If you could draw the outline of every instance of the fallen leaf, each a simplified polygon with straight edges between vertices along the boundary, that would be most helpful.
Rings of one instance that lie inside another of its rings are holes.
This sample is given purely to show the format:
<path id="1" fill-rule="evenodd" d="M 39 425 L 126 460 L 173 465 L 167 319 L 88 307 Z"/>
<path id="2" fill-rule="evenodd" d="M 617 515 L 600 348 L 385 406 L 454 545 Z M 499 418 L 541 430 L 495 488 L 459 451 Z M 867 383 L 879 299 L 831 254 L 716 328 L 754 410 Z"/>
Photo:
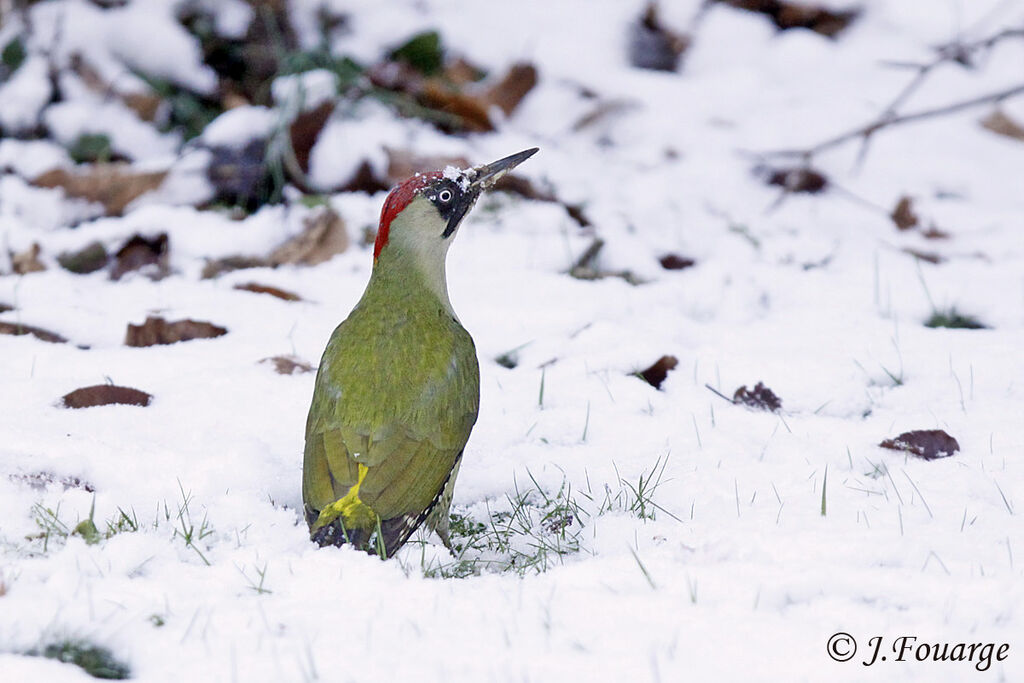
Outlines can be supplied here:
<path id="1" fill-rule="evenodd" d="M 213 338 L 221 336 L 227 333 L 227 329 L 205 321 L 197 321 L 188 319 L 170 322 L 160 317 L 149 316 L 142 325 L 128 324 L 124 345 L 134 347 L 143 347 L 155 345 L 164 345 L 196 339 Z"/>
<path id="2" fill-rule="evenodd" d="M 31 247 L 25 251 L 15 254 L 11 254 L 11 260 L 14 273 L 23 275 L 27 273 L 45 271 L 46 267 L 38 258 L 41 251 L 41 246 L 37 243 L 33 243 Z"/>
<path id="3" fill-rule="evenodd" d="M 317 369 L 307 362 L 295 356 L 273 356 L 275 357 L 264 358 L 260 362 L 274 365 L 275 372 L 284 375 L 292 375 L 298 373 L 302 374 L 312 372 Z"/>
<path id="4" fill-rule="evenodd" d="M 148 172 L 134 171 L 129 163 L 100 163 L 82 166 L 71 171 L 59 168 L 44 173 L 33 180 L 32 185 L 47 188 L 62 188 L 68 196 L 101 203 L 109 216 L 119 216 L 130 203 L 142 195 L 158 188 L 166 177 L 167 171 Z"/>
<path id="5" fill-rule="evenodd" d="M 0 334 L 19 336 L 27 334 L 31 335 L 42 341 L 53 343 L 66 343 L 67 339 L 57 334 L 38 327 L 16 323 L 0 322 Z"/>
<path id="6" fill-rule="evenodd" d="M 0 302 L 0 313 L 3 313 L 9 311 L 14 310 L 14 307 L 8 304 Z"/>
<path id="7" fill-rule="evenodd" d="M 649 367 L 636 374 L 652 386 L 659 390 L 669 371 L 673 370 L 678 364 L 678 360 L 675 356 L 669 355 L 664 355 Z"/>
<path id="8" fill-rule="evenodd" d="M 62 401 L 63 407 L 77 409 L 116 404 L 125 405 L 148 406 L 153 396 L 137 389 L 109 384 L 102 384 L 77 389 L 63 396 Z"/>
<path id="9" fill-rule="evenodd" d="M 951 456 L 961 449 L 956 439 L 942 430 L 915 430 L 913 431 L 905 432 L 894 438 L 884 440 L 878 445 L 883 448 L 907 452 L 927 460 L 931 460 Z"/>
<path id="10" fill-rule="evenodd" d="M 641 284 L 642 280 L 628 270 L 614 271 L 600 268 L 597 264 L 597 257 L 605 243 L 603 239 L 595 237 L 587 248 L 570 268 L 568 272 L 568 276 L 582 280 L 598 280 L 610 277 L 618 277 L 633 285 Z"/>
<path id="11" fill-rule="evenodd" d="M 211 159 L 206 171 L 207 178 L 213 187 L 216 200 L 230 204 L 235 204 L 254 208 L 263 202 L 271 181 L 266 161 L 267 141 L 263 139 L 253 139 L 240 147 L 218 146 L 210 147 Z"/>
<path id="12" fill-rule="evenodd" d="M 303 173 L 309 173 L 309 160 L 311 151 L 336 106 L 333 101 L 327 100 L 312 110 L 300 112 L 290 125 L 289 132 L 292 150 L 299 166 Z"/>
<path id="13" fill-rule="evenodd" d="M 256 293 L 267 294 L 286 301 L 301 301 L 301 297 L 291 292 L 271 286 L 264 285 L 252 283 L 240 284 L 234 285 L 234 289 Z"/>
<path id="14" fill-rule="evenodd" d="M 765 386 L 762 382 L 758 382 L 752 391 L 747 389 L 745 385 L 737 389 L 734 393 L 732 400 L 734 404 L 742 404 L 754 408 L 773 412 L 781 409 L 782 402 L 780 398 L 769 388 Z"/>
<path id="15" fill-rule="evenodd" d="M 292 264 L 315 265 L 327 261 L 335 255 L 343 252 L 349 247 L 349 239 L 344 222 L 338 214 L 331 207 L 322 207 L 312 212 L 305 220 L 303 232 L 287 241 L 272 252 L 268 260 L 274 265 Z"/>
<path id="16" fill-rule="evenodd" d="M 896 206 L 890 215 L 891 218 L 899 230 L 906 230 L 919 225 L 919 219 L 913 210 L 913 201 L 909 196 L 903 195 L 898 201 Z"/>
<path id="17" fill-rule="evenodd" d="M 661 23 L 656 3 L 650 2 L 639 20 L 633 24 L 630 37 L 629 53 L 630 63 L 637 68 L 666 71 L 677 71 L 682 55 L 689 45 L 690 39 L 685 35 L 668 28 Z"/>
<path id="18" fill-rule="evenodd" d="M 523 99 L 536 85 L 538 81 L 538 71 L 531 63 L 521 62 L 513 65 L 501 80 L 487 90 L 483 98 L 489 105 L 496 106 L 503 111 L 506 116 L 510 116 Z"/>
<path id="19" fill-rule="evenodd" d="M 203 268 L 201 274 L 201 279 L 210 279 L 218 276 L 226 272 L 237 270 L 264 267 L 273 267 L 273 265 L 268 259 L 259 257 L 239 256 L 230 256 L 218 259 L 208 259 Z"/>
<path id="20" fill-rule="evenodd" d="M 784 188 L 787 192 L 815 194 L 824 190 L 828 185 L 828 180 L 825 175 L 813 169 L 806 167 L 782 168 L 770 168 L 764 167 L 757 170 L 768 184 Z"/>
<path id="21" fill-rule="evenodd" d="M 423 155 L 404 150 L 385 148 L 388 161 L 387 174 L 387 181 L 390 187 L 395 185 L 418 173 L 424 173 L 452 166 L 459 168 L 466 168 L 471 166 L 471 162 L 463 156 L 431 155 Z"/>
<path id="22" fill-rule="evenodd" d="M 159 95 L 151 92 L 145 93 L 134 92 L 128 93 L 119 92 L 113 85 L 105 81 L 96 69 L 89 64 L 81 53 L 77 52 L 71 55 L 70 62 L 71 69 L 89 90 L 104 97 L 115 96 L 136 113 L 142 120 L 151 122 L 155 120 L 162 100 Z"/>
<path id="23" fill-rule="evenodd" d="M 807 5 L 777 0 L 717 0 L 733 7 L 767 15 L 781 31 L 796 28 L 806 28 L 828 37 L 835 37 L 849 26 L 860 15 L 860 9 L 832 10 L 816 5 Z"/>
<path id="24" fill-rule="evenodd" d="M 919 260 L 934 264 L 940 264 L 946 261 L 944 257 L 937 253 L 931 252 L 927 252 L 910 247 L 905 247 L 901 250 Z"/>
<path id="25" fill-rule="evenodd" d="M 981 120 L 982 127 L 994 133 L 1020 141 L 1024 141 L 1024 126 L 1012 119 L 1003 112 L 997 109 L 992 112 Z"/>
<path id="26" fill-rule="evenodd" d="M 391 184 L 379 178 L 369 161 L 364 160 L 358 167 L 354 175 L 345 184 L 336 190 L 340 192 L 363 192 L 369 194 L 374 194 L 381 191 L 385 191 L 391 189 Z"/>
<path id="27" fill-rule="evenodd" d="M 920 234 L 927 239 L 935 239 L 940 240 L 949 238 L 950 234 L 932 225 Z"/>
<path id="28" fill-rule="evenodd" d="M 167 276 L 170 272 L 168 261 L 169 253 L 169 241 L 167 233 L 161 233 L 152 238 L 136 234 L 129 238 L 115 253 L 114 260 L 110 273 L 110 280 L 118 280 L 129 272 L 140 270 L 152 280 L 159 280 Z"/>
<path id="29" fill-rule="evenodd" d="M 694 266 L 697 262 L 693 259 L 688 257 L 684 257 L 677 254 L 667 254 L 658 259 L 662 267 L 667 270 L 682 270 Z"/>
<path id="30" fill-rule="evenodd" d="M 107 265 L 109 256 L 103 244 L 97 240 L 74 252 L 64 252 L 57 257 L 58 263 L 68 271 L 78 274 L 88 274 L 101 269 Z"/>

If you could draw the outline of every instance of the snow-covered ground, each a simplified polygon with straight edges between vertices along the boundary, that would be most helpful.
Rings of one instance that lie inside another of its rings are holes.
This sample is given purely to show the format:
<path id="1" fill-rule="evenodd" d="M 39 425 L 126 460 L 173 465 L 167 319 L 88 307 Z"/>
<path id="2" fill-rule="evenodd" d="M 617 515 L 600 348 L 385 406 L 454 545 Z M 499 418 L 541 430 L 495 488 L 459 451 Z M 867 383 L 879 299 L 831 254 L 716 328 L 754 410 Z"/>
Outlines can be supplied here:
<path id="1" fill-rule="evenodd" d="M 887 62 L 928 62 L 941 42 L 978 40 L 1024 22 L 1024 2 L 864 1 L 862 15 L 835 40 L 804 30 L 777 31 L 766 17 L 717 4 L 696 20 L 699 1 L 662 2 L 663 23 L 693 34 L 678 74 L 630 67 L 628 34 L 644 5 L 619 2 L 327 2 L 350 16 L 331 49 L 369 64 L 416 31 L 437 27 L 449 49 L 498 74 L 518 60 L 535 64 L 540 82 L 495 132 L 453 137 L 375 104 L 332 118 L 311 155 L 310 175 L 324 184 L 343 182 L 364 159 L 380 170 L 384 147 L 488 162 L 531 146 L 542 148 L 518 173 L 582 209 L 593 226 L 583 229 L 560 205 L 497 192 L 480 203 L 460 233 L 447 262 L 452 303 L 476 342 L 481 366 L 481 412 L 463 461 L 453 511 L 483 524 L 514 511 L 537 523 L 512 540 L 536 568 L 488 566 L 494 550 L 468 549 L 462 559 L 481 571 L 462 579 L 435 537 L 410 544 L 388 563 L 350 549 L 315 548 L 298 513 L 304 425 L 314 374 L 279 375 L 264 358 L 292 354 L 315 365 L 331 332 L 360 296 L 372 263 L 362 230 L 374 227 L 385 193 L 336 193 L 328 201 L 344 220 L 354 246 L 323 264 L 239 270 L 202 280 L 205 259 L 269 253 L 317 210 L 294 200 L 234 221 L 226 212 L 193 208 L 211 192 L 195 164 L 207 154 L 64 74 L 65 101 L 50 105 L 46 63 L 82 50 L 126 91 L 140 88 L 124 69 L 146 70 L 201 94 L 215 87 L 196 40 L 173 19 L 179 0 L 140 0 L 105 11 L 83 0 L 34 5 L 28 58 L 0 90 L 0 125 L 9 132 L 40 118 L 50 140 L 0 139 L 0 304 L 0 321 L 51 329 L 70 343 L 0 334 L 0 681 L 90 681 L 80 668 L 25 654 L 68 639 L 103 646 L 143 681 L 949 680 L 1024 681 L 1024 142 L 984 129 L 991 104 L 878 131 L 859 165 L 857 139 L 817 154 L 813 164 L 833 182 L 825 192 L 784 197 L 755 173 L 752 153 L 811 145 L 876 119 L 914 75 Z M 72 164 L 63 148 L 84 132 L 103 132 L 138 169 L 173 169 L 163 187 L 110 218 L 98 206 L 28 183 L 43 171 Z M 951 62 L 936 67 L 900 111 L 921 111 L 1021 84 L 1024 38 L 983 50 L 973 70 Z M 170 277 L 73 275 L 55 257 L 98 240 L 113 251 L 135 234 L 168 234 Z M 125 329 L 149 316 L 207 321 L 228 328 L 222 337 L 140 348 L 124 346 Z M 207 144 L 238 144 L 277 125 L 282 110 L 235 109 L 206 129 Z M 919 429 L 943 429 L 960 442 L 956 455 L 930 462 L 878 446 L 881 440 Z M 60 398 L 76 388 L 108 382 L 152 393 L 150 406 L 60 407 Z M 895 662 L 903 635 L 924 643 L 993 643 L 988 661 L 918 661 L 912 646 Z M 750 410 L 716 397 L 762 381 L 783 399 L 781 413 Z M 596 235 L 605 241 L 596 265 L 638 277 L 577 280 L 566 273 Z M 888 214 L 906 195 L 923 223 L 949 234 L 944 240 L 897 229 Z M 249 8 L 239 0 L 216 4 L 219 31 L 242 34 Z M 928 329 L 923 321 L 953 307 L 990 329 Z M 659 390 L 634 376 L 664 354 L 679 359 Z M 12 275 L 9 257 L 39 243 L 44 271 Z M 856 638 L 860 650 L 847 663 L 834 662 L 825 646 L 838 631 Z M 319 2 L 292 0 L 294 23 L 307 45 Z M 121 519 L 120 532 L 91 544 L 70 529 L 91 516 L 101 533 Z M 295 292 L 297 303 L 233 288 L 250 281 Z M 667 271 L 658 260 L 669 253 L 695 259 L 695 267 Z M 1024 95 L 1000 105 L 1007 117 L 1024 123 Z M 0 44 L 27 28 L 12 14 L 0 29 Z M 578 130 L 573 125 L 603 106 L 610 112 Z M 942 257 L 938 265 L 915 258 L 907 249 Z M 515 349 L 514 369 L 495 361 Z"/>

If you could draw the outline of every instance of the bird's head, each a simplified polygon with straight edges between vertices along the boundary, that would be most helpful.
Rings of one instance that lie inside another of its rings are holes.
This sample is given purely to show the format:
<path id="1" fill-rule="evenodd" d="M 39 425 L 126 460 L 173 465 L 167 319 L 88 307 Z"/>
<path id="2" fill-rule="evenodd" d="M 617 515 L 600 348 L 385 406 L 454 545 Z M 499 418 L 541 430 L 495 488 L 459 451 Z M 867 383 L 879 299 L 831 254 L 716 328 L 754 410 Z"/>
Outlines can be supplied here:
<path id="1" fill-rule="evenodd" d="M 448 248 L 461 222 L 483 192 L 512 169 L 537 152 L 538 148 L 532 148 L 491 163 L 463 170 L 452 167 L 443 170 L 417 174 L 398 185 L 389 193 L 382 210 L 374 251 L 374 263 L 387 251 L 400 251 L 418 260 L 426 259 L 443 261 Z"/>

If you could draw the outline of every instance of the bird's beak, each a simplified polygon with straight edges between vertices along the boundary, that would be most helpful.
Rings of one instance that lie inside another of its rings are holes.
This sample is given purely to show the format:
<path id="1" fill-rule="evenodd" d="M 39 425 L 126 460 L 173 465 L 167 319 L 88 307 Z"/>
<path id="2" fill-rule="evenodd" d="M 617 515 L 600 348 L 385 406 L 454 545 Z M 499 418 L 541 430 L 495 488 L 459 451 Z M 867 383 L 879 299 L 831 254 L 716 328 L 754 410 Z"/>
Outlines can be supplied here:
<path id="1" fill-rule="evenodd" d="M 477 190 L 477 192 L 490 188 L 500 179 L 517 166 L 538 152 L 540 148 L 532 148 L 487 164 L 481 165 L 467 171 L 467 176 L 470 181 L 470 187 Z"/>
<path id="2" fill-rule="evenodd" d="M 466 170 L 463 175 L 463 186 L 465 190 L 459 203 L 454 207 L 442 236 L 446 239 L 453 234 L 462 220 L 472 207 L 483 191 L 491 187 L 514 168 L 537 152 L 540 148 L 531 148 L 491 163 L 482 165 Z"/>

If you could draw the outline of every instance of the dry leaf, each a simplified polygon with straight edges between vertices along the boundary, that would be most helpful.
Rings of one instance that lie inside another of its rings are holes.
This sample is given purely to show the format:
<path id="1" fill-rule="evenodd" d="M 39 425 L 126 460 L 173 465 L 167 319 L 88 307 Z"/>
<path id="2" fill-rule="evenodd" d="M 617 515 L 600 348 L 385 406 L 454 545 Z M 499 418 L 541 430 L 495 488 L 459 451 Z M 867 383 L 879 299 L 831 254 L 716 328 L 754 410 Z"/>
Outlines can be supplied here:
<path id="1" fill-rule="evenodd" d="M 644 370 L 636 374 L 658 390 L 666 378 L 669 371 L 673 370 L 678 364 L 678 360 L 675 356 L 669 355 L 664 355 L 657 360 L 654 364 Z"/>
<path id="2" fill-rule="evenodd" d="M 904 451 L 927 460 L 931 460 L 950 456 L 959 451 L 960 447 L 956 439 L 942 430 L 915 430 L 903 433 L 893 439 L 886 439 L 878 445 L 883 448 Z"/>
<path id="3" fill-rule="evenodd" d="M 270 262 L 275 265 L 291 264 L 314 265 L 327 261 L 335 255 L 344 252 L 350 244 L 344 222 L 338 214 L 330 207 L 321 207 L 310 214 L 304 222 L 303 232 L 287 241 L 272 252 L 269 258 Z"/>
<path id="4" fill-rule="evenodd" d="M 890 216 L 893 221 L 899 230 L 906 230 L 919 225 L 919 219 L 913 210 L 913 200 L 908 196 L 904 195 L 899 199 L 897 204 Z"/>
<path id="5" fill-rule="evenodd" d="M 647 6 L 641 18 L 632 26 L 629 49 L 630 63 L 635 67 L 654 70 L 669 71 L 677 71 L 681 57 L 689 45 L 689 38 L 664 26 L 659 20 L 657 4 L 651 1 Z"/>
<path id="6" fill-rule="evenodd" d="M 398 150 L 390 148 L 384 148 L 388 158 L 387 181 L 390 185 L 395 185 L 418 173 L 425 173 L 451 166 L 459 168 L 466 168 L 471 165 L 470 161 L 464 157 L 458 156 L 432 155 L 421 155 L 405 150 Z"/>
<path id="7" fill-rule="evenodd" d="M 144 274 L 154 280 L 162 279 L 170 273 L 168 262 L 169 250 L 169 241 L 166 233 L 160 233 L 156 237 L 148 238 L 139 234 L 135 234 L 122 245 L 115 254 L 113 265 L 110 272 L 110 279 L 118 280 L 128 272 L 145 269 Z"/>
<path id="8" fill-rule="evenodd" d="M 70 64 L 71 70 L 81 79 L 83 84 L 91 91 L 104 97 L 114 96 L 121 100 L 125 105 L 134 111 L 144 121 L 154 121 L 163 98 L 154 93 L 121 93 L 103 79 L 99 72 L 90 65 L 81 54 L 77 52 L 71 55 Z"/>
<path id="9" fill-rule="evenodd" d="M 39 243 L 33 243 L 31 247 L 23 252 L 15 254 L 11 254 L 11 260 L 14 273 L 21 274 L 25 274 L 35 272 L 45 271 L 46 267 L 38 258 L 41 251 Z"/>
<path id="10" fill-rule="evenodd" d="M 208 259 L 203 268 L 201 274 L 201 279 L 210 279 L 218 276 L 226 272 L 230 272 L 236 270 L 263 267 L 273 267 L 273 265 L 268 259 L 260 257 L 238 256 L 231 256 L 218 259 Z"/>
<path id="11" fill-rule="evenodd" d="M 693 266 L 697 263 L 694 259 L 681 256 L 677 254 L 668 254 L 661 257 L 659 261 L 662 267 L 667 270 L 682 270 Z"/>
<path id="12" fill-rule="evenodd" d="M 148 406 L 153 396 L 138 389 L 107 384 L 102 384 L 77 389 L 62 397 L 62 407 L 76 409 L 115 404 L 126 405 L 133 405 L 143 407 Z"/>
<path id="13" fill-rule="evenodd" d="M 997 109 L 981 120 L 982 127 L 994 133 L 1020 141 L 1024 141 L 1024 127 L 1008 116 L 1003 112 Z"/>
<path id="14" fill-rule="evenodd" d="M 298 373 L 302 374 L 312 372 L 317 369 L 307 362 L 294 356 L 275 356 L 260 360 L 261 363 L 273 363 L 276 373 L 284 375 L 292 375 Z"/>
<path id="15" fill-rule="evenodd" d="M 0 303 L 0 313 L 3 313 L 9 311 L 14 310 L 14 307 L 8 304 L 1 302 Z"/>
<path id="16" fill-rule="evenodd" d="M 121 215 L 129 203 L 144 194 L 158 188 L 167 175 L 167 171 L 151 172 L 134 171 L 129 163 L 99 163 L 79 166 L 75 170 L 55 169 L 42 174 L 32 181 L 35 186 L 47 188 L 62 188 L 68 196 L 100 203 L 104 206 L 107 215 L 114 216 Z"/>
<path id="17" fill-rule="evenodd" d="M 244 284 L 238 284 L 234 285 L 234 289 L 239 290 L 270 295 L 286 301 L 301 301 L 301 297 L 291 292 L 274 287 L 255 283 L 248 283 Z"/>
<path id="18" fill-rule="evenodd" d="M 773 412 L 781 409 L 781 399 L 769 388 L 765 386 L 762 382 L 758 382 L 752 391 L 747 389 L 745 385 L 737 389 L 734 393 L 732 400 L 734 404 L 742 404 L 754 408 Z"/>
<path id="19" fill-rule="evenodd" d="M 486 91 L 483 100 L 490 105 L 499 107 L 506 116 L 510 116 L 519 104 L 536 85 L 538 81 L 538 75 L 536 67 L 529 63 L 521 62 L 513 65 L 501 80 Z"/>
<path id="20" fill-rule="evenodd" d="M 795 167 L 793 168 L 761 168 L 757 171 L 762 174 L 768 184 L 784 188 L 787 192 L 816 194 L 824 190 L 828 185 L 828 178 L 823 174 L 808 167 Z"/>
<path id="21" fill-rule="evenodd" d="M 27 334 L 31 335 L 42 341 L 53 343 L 66 343 L 67 339 L 57 334 L 38 327 L 16 323 L 0 322 L 0 334 L 19 336 Z"/>
<path id="22" fill-rule="evenodd" d="M 290 126 L 289 132 L 292 149 L 296 160 L 304 174 L 309 172 L 309 161 L 310 153 L 327 121 L 334 110 L 335 106 L 334 101 L 326 101 L 313 109 L 299 113 Z"/>
<path id="23" fill-rule="evenodd" d="M 160 317 L 149 316 L 142 325 L 129 324 L 126 331 L 125 345 L 135 347 L 172 344 L 188 340 L 219 337 L 227 333 L 227 329 L 205 321 L 196 321 L 188 319 L 170 322 Z"/>
<path id="24" fill-rule="evenodd" d="M 905 247 L 901 250 L 919 260 L 934 264 L 942 264 L 946 259 L 939 254 L 932 252 L 927 252 L 910 247 Z"/>
<path id="25" fill-rule="evenodd" d="M 777 0 L 717 0 L 737 8 L 764 14 L 770 17 L 780 30 L 795 28 L 806 28 L 828 37 L 834 37 L 848 27 L 860 14 L 860 8 L 834 11 L 817 5 L 807 5 Z"/>
<path id="26" fill-rule="evenodd" d="M 68 271 L 78 274 L 88 274 L 101 269 L 106 266 L 109 256 L 103 244 L 98 241 L 94 241 L 78 251 L 74 252 L 64 252 L 57 257 L 58 263 Z"/>

